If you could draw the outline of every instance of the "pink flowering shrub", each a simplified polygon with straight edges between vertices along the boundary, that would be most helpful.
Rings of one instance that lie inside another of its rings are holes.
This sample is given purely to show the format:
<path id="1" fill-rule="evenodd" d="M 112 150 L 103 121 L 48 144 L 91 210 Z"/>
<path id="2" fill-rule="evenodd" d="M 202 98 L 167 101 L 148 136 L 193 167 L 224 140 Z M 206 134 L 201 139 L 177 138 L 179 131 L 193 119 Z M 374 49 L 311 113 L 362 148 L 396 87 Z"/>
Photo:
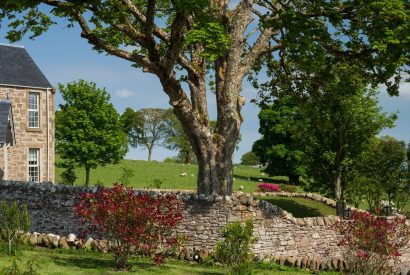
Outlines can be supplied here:
<path id="1" fill-rule="evenodd" d="M 399 250 L 405 246 L 409 240 L 410 234 L 410 228 L 405 224 L 406 220 L 401 218 L 388 219 L 381 217 L 374 216 L 372 213 L 353 211 L 350 221 L 341 221 L 335 224 L 336 230 L 342 234 L 342 238 L 338 245 L 346 247 L 344 258 L 348 266 L 350 274 L 390 274 L 393 272 L 392 268 L 397 261 L 400 254 Z"/>
<path id="2" fill-rule="evenodd" d="M 280 192 L 281 190 L 279 186 L 280 185 L 269 183 L 265 183 L 261 182 L 263 183 L 258 184 L 257 190 L 255 191 L 260 192 Z"/>

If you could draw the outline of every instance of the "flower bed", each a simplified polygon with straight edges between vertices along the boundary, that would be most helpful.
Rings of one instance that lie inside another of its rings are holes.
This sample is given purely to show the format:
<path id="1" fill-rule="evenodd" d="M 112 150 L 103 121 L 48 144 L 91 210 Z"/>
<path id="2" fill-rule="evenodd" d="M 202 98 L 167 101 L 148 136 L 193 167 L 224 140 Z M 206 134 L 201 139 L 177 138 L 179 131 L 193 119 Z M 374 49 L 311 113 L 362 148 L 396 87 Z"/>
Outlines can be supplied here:
<path id="1" fill-rule="evenodd" d="M 261 182 L 263 183 L 258 184 L 257 190 L 255 191 L 260 192 L 280 192 L 281 190 L 279 186 L 280 185 L 269 183 L 265 183 Z"/>

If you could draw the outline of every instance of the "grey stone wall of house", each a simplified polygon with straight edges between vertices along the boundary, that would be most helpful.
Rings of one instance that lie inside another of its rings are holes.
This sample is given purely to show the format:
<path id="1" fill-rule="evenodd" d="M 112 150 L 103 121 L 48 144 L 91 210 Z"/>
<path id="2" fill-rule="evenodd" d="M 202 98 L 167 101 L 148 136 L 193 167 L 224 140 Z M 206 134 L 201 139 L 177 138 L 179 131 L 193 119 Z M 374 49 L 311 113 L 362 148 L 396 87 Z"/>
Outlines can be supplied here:
<path id="1" fill-rule="evenodd" d="M 198 250 L 203 249 L 212 250 L 216 243 L 221 237 L 220 231 L 227 223 L 234 221 L 244 221 L 252 217 L 255 226 L 254 236 L 258 239 L 254 246 L 254 251 L 258 258 L 265 259 L 284 257 L 326 257 L 335 258 L 340 257 L 341 249 L 337 244 L 340 237 L 333 229 L 332 225 L 339 219 L 334 216 L 307 218 L 295 218 L 289 213 L 264 201 L 255 200 L 252 195 L 238 192 L 231 197 L 217 197 L 214 202 L 199 201 L 195 193 L 187 191 L 163 190 L 150 191 L 144 190 L 136 190 L 137 193 L 149 193 L 153 194 L 173 192 L 183 201 L 183 213 L 184 219 L 177 229 L 177 233 L 185 235 L 187 250 Z M 39 184 L 23 182 L 19 183 L 2 181 L 0 185 L 0 200 L 13 201 L 27 204 L 31 219 L 31 231 L 64 235 L 71 233 L 77 234 L 82 230 L 79 222 L 73 211 L 73 207 L 77 201 L 80 194 L 85 191 L 95 192 L 99 189 L 59 185 L 55 185 L 47 183 Z M 403 259 L 410 262 L 410 243 L 403 252 Z"/>

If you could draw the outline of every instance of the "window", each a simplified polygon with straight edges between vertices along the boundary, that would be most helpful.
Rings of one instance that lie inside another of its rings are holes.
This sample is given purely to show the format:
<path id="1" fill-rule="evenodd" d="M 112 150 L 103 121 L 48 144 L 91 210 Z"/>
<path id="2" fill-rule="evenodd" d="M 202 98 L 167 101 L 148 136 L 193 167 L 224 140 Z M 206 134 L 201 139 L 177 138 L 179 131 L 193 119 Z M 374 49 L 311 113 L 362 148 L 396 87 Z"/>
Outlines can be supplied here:
<path id="1" fill-rule="evenodd" d="M 39 95 L 38 93 L 30 92 L 28 95 L 28 127 L 31 128 L 39 128 Z"/>
<path id="2" fill-rule="evenodd" d="M 28 165 L 28 180 L 31 181 L 35 182 L 39 182 L 39 149 L 37 148 L 29 148 Z"/>

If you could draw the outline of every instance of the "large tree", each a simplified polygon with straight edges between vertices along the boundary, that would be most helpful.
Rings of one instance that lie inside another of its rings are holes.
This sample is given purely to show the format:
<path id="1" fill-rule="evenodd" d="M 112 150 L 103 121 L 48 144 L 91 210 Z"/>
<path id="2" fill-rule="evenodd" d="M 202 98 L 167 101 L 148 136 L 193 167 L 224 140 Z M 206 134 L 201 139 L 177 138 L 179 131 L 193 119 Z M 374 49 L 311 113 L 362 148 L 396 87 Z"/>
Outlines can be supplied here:
<path id="1" fill-rule="evenodd" d="M 90 179 L 90 169 L 95 168 L 99 165 L 103 166 L 109 163 L 116 163 L 124 157 L 127 151 L 127 143 L 125 134 L 121 130 L 119 120 L 119 116 L 112 104 L 109 102 L 110 98 L 109 94 L 103 89 L 97 88 L 95 83 L 89 83 L 83 80 L 69 83 L 65 86 L 60 83 L 59 90 L 65 102 L 59 105 L 60 109 L 56 112 L 55 119 L 56 153 L 65 161 L 73 162 L 76 164 L 85 168 L 86 174 L 85 185 L 88 186 Z"/>
<path id="2" fill-rule="evenodd" d="M 81 36 L 93 45 L 94 49 L 129 61 L 132 65 L 157 76 L 192 146 L 198 161 L 198 193 L 206 196 L 212 194 L 231 195 L 233 182 L 232 158 L 242 121 L 241 110 L 244 100 L 241 96 L 243 79 L 254 69 L 260 69 L 264 59 L 274 63 L 268 70 L 286 71 L 286 57 L 296 57 L 303 63 L 313 65 L 322 61 L 325 53 L 342 58 L 356 59 L 363 67 L 363 72 L 374 82 L 389 82 L 393 76 L 396 82 L 388 84 L 390 92 L 397 91 L 398 74 L 403 65 L 407 63 L 409 33 L 408 18 L 408 4 L 406 0 L 356 1 L 341 0 L 329 1 L 286 1 L 252 0 L 231 1 L 225 0 L 175 0 L 171 1 L 102 0 L 3 0 L 0 4 L 0 18 L 10 19 L 8 38 L 13 41 L 20 39 L 27 31 L 37 36 L 49 28 L 55 17 L 67 19 L 68 25 L 78 24 L 81 29 Z M 216 130 L 212 133 L 209 121 L 206 85 L 211 83 L 216 98 L 217 118 Z M 47 5 L 50 9 L 42 9 L 41 4 Z"/>
<path id="3" fill-rule="evenodd" d="M 309 95 L 303 105 L 302 113 L 304 118 L 303 125 L 299 126 L 299 132 L 304 144 L 306 161 L 308 165 L 308 175 L 314 179 L 315 186 L 330 195 L 334 195 L 337 200 L 343 199 L 343 190 L 346 184 L 345 178 L 350 162 L 355 160 L 365 149 L 371 140 L 385 127 L 393 127 L 396 114 L 386 114 L 378 105 L 377 90 L 368 87 L 368 79 L 361 74 L 361 69 L 349 64 L 338 64 L 324 67 L 319 80 L 314 78 L 307 84 Z"/>
<path id="4" fill-rule="evenodd" d="M 148 151 L 148 161 L 151 161 L 152 153 L 153 148 L 159 144 L 166 136 L 167 126 L 166 121 L 169 114 L 166 109 L 152 108 L 148 108 L 134 111 L 130 108 L 127 108 L 120 118 L 123 128 L 128 135 L 128 141 L 131 146 L 135 148 L 138 146 L 144 146 Z"/>

